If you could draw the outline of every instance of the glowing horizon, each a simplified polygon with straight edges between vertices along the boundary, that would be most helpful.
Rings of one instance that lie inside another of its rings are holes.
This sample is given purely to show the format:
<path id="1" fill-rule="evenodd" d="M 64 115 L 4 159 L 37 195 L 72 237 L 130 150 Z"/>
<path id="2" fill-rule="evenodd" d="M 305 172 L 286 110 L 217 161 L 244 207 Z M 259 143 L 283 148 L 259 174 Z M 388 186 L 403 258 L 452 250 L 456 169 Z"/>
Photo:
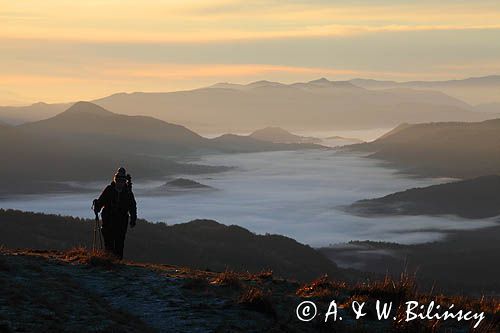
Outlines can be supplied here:
<path id="1" fill-rule="evenodd" d="M 265 79 L 287 83 L 311 80 L 323 76 L 335 81 L 359 77 L 402 81 L 452 79 L 500 73 L 500 2 L 485 0 L 470 2 L 445 0 L 437 4 L 430 1 L 393 1 L 383 0 L 369 1 L 251 1 L 231 0 L 199 1 L 96 1 L 72 2 L 60 0 L 36 1 L 0 1 L 0 18 L 4 28 L 1 32 L 0 101 L 11 98 L 27 101 L 58 102 L 97 98 L 117 92 L 146 91 L 167 91 L 191 89 L 227 81 L 239 83 Z"/>

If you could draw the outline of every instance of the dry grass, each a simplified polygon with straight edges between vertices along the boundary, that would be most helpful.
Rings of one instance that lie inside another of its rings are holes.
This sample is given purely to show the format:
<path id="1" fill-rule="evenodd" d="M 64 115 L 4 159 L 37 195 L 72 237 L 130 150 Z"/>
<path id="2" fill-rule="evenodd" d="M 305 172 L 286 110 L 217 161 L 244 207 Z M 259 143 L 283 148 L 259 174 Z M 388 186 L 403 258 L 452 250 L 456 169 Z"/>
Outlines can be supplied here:
<path id="1" fill-rule="evenodd" d="M 242 287 L 242 283 L 239 275 L 233 271 L 227 270 L 226 271 L 218 274 L 210 283 L 213 285 L 229 287 L 235 289 L 241 289 Z"/>
<path id="2" fill-rule="evenodd" d="M 257 273 L 250 276 L 250 279 L 255 280 L 269 281 L 273 280 L 273 271 L 271 270 L 264 270 L 262 271 Z"/>
<path id="3" fill-rule="evenodd" d="M 69 261 L 86 256 L 88 256 L 91 251 L 84 247 L 74 247 L 64 252 L 64 259 Z"/>
<path id="4" fill-rule="evenodd" d="M 351 286 L 343 282 L 330 281 L 326 275 L 300 287 L 296 292 L 296 296 L 307 298 L 313 297 L 323 301 L 329 301 L 335 298 L 339 303 L 339 308 L 350 309 L 353 302 L 366 303 L 364 309 L 367 313 L 365 318 L 370 322 L 377 319 L 375 309 L 376 299 L 385 302 L 394 302 L 396 320 L 392 321 L 390 332 L 440 332 L 445 331 L 454 332 L 453 323 L 446 323 L 441 320 L 418 320 L 406 322 L 406 302 L 412 300 L 424 304 L 428 304 L 432 301 L 444 308 L 454 304 L 455 309 L 461 309 L 465 311 L 482 312 L 486 313 L 486 318 L 477 329 L 473 330 L 477 332 L 497 332 L 500 325 L 500 302 L 498 297 L 483 297 L 479 299 L 469 297 L 459 296 L 434 295 L 430 293 L 422 293 L 418 292 L 414 277 L 402 274 L 398 281 L 387 276 L 380 280 L 369 281 Z M 456 327 L 461 327 L 468 324 L 456 324 Z M 472 331 L 473 323 L 469 329 Z"/>
<path id="5" fill-rule="evenodd" d="M 99 267 L 107 269 L 111 269 L 115 267 L 119 262 L 117 258 L 102 250 L 98 251 L 90 251 L 84 247 L 76 247 L 64 252 L 64 260 L 72 262 L 76 262 L 90 266 L 95 267 Z"/>
<path id="6" fill-rule="evenodd" d="M 270 291 L 266 292 L 256 287 L 249 287 L 243 291 L 238 300 L 238 303 L 243 305 L 251 309 L 256 311 L 274 316 L 276 316 L 276 312 L 273 305 L 272 300 L 272 295 Z"/>
<path id="7" fill-rule="evenodd" d="M 307 284 L 302 285 L 296 292 L 296 295 L 300 297 L 307 297 L 305 298 L 313 297 L 323 299 L 331 298 L 338 295 L 339 291 L 345 289 L 347 286 L 345 282 L 341 282 L 330 280 L 328 276 L 325 275 Z"/>
<path id="8" fill-rule="evenodd" d="M 369 296 L 365 295 L 361 296 L 355 295 L 357 296 L 352 296 L 348 297 L 345 301 L 339 304 L 339 308 L 343 308 L 347 309 L 351 308 L 353 302 L 356 301 L 360 303 L 364 302 L 368 302 L 369 298 Z"/>
<path id="9" fill-rule="evenodd" d="M 387 275 L 383 280 L 369 281 L 370 282 L 356 284 L 350 291 L 351 295 L 368 295 L 374 298 L 398 302 L 406 299 L 410 299 L 415 297 L 417 289 L 416 286 L 415 278 L 406 274 L 401 274 L 400 279 L 396 281 Z"/>

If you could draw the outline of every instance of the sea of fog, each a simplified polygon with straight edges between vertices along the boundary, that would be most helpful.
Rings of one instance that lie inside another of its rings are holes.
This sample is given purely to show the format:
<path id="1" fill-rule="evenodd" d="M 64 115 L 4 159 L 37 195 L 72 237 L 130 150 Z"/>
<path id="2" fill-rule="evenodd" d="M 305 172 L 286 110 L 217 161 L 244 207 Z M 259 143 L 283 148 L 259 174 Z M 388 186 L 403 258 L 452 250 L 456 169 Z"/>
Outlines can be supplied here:
<path id="1" fill-rule="evenodd" d="M 425 186 L 448 181 L 444 179 L 420 179 L 401 176 L 394 170 L 383 167 L 380 162 L 357 155 L 338 152 L 334 150 L 297 151 L 214 155 L 203 157 L 199 162 L 204 164 L 234 166 L 232 171 L 207 175 L 183 176 L 218 189 L 216 191 L 180 192 L 174 195 L 160 196 L 146 195 L 147 191 L 166 181 L 135 183 L 134 187 L 138 203 L 139 218 L 171 224 L 181 223 L 200 218 L 216 220 L 221 223 L 239 225 L 259 234 L 268 233 L 282 234 L 313 246 L 321 246 L 353 240 L 388 241 L 409 244 L 436 240 L 443 236 L 445 230 L 477 228 L 493 224 L 492 220 L 468 220 L 456 218 L 415 216 L 399 217 L 379 217 L 371 218 L 354 216 L 339 210 L 338 206 L 347 205 L 360 199 L 377 197 L 409 188 Z M 3 199 L 0 203 L 0 207 L 92 218 L 91 202 L 106 184 L 86 184 L 95 188 L 95 194 L 34 195 Z"/>

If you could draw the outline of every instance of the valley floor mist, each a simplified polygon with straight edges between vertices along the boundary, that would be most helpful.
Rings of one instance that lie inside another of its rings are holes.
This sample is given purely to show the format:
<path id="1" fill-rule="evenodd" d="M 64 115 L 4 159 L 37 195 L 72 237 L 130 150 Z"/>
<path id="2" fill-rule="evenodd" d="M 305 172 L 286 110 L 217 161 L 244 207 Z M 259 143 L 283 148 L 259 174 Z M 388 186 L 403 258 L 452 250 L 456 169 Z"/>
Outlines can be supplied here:
<path id="1" fill-rule="evenodd" d="M 189 189 L 159 195 L 150 191 L 166 183 L 166 179 L 144 183 L 138 182 L 134 186 L 139 203 L 139 216 L 151 222 L 160 221 L 170 224 L 182 223 L 197 219 L 213 219 L 225 224 L 236 224 L 258 233 L 273 233 L 285 235 L 312 246 L 321 246 L 353 240 L 387 241 L 408 244 L 437 240 L 448 230 L 484 227 L 493 224 L 489 219 L 471 221 L 452 217 L 404 216 L 366 218 L 352 215 L 341 210 L 340 206 L 348 205 L 358 200 L 377 197 L 412 187 L 420 187 L 449 181 L 445 179 L 413 178 L 400 175 L 395 170 L 383 167 L 379 161 L 366 158 L 359 154 L 341 153 L 335 150 L 317 149 L 316 150 L 234 154 L 207 155 L 198 162 L 208 165 L 222 165 L 235 167 L 222 173 L 182 176 L 211 187 L 213 191 L 202 189 Z M 0 207 L 43 212 L 88 218 L 93 216 L 89 205 L 105 183 L 90 183 L 85 193 L 74 194 L 21 196 L 0 200 Z"/>

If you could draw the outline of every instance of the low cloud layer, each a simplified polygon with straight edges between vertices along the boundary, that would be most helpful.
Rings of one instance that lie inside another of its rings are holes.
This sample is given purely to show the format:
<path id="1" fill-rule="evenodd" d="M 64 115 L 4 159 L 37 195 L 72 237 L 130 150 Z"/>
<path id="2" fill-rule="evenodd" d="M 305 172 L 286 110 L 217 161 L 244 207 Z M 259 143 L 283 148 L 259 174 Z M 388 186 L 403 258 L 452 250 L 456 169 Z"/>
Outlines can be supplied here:
<path id="1" fill-rule="evenodd" d="M 238 166 L 236 170 L 224 173 L 189 178 L 218 189 L 219 191 L 160 197 L 138 195 L 140 217 L 153 221 L 163 221 L 170 224 L 186 222 L 198 218 L 213 219 L 225 224 L 237 224 L 257 233 L 274 233 L 286 235 L 313 246 L 320 246 L 353 240 L 375 240 L 405 243 L 418 243 L 439 239 L 445 230 L 475 228 L 490 225 L 492 221 L 486 220 L 470 221 L 456 218 L 416 216 L 412 217 L 366 218 L 350 215 L 337 209 L 338 206 L 349 204 L 357 200 L 376 197 L 409 188 L 428 185 L 446 181 L 442 179 L 416 179 L 399 176 L 392 170 L 381 167 L 376 161 L 352 155 L 347 155 L 325 150 L 317 151 L 260 153 L 210 156 L 204 159 L 203 163 Z M 1 207 L 89 217 L 93 217 L 89 206 L 92 196 L 86 195 L 38 196 L 0 201 Z M 162 182 L 135 185 L 137 193 L 146 188 L 157 186 Z"/>

